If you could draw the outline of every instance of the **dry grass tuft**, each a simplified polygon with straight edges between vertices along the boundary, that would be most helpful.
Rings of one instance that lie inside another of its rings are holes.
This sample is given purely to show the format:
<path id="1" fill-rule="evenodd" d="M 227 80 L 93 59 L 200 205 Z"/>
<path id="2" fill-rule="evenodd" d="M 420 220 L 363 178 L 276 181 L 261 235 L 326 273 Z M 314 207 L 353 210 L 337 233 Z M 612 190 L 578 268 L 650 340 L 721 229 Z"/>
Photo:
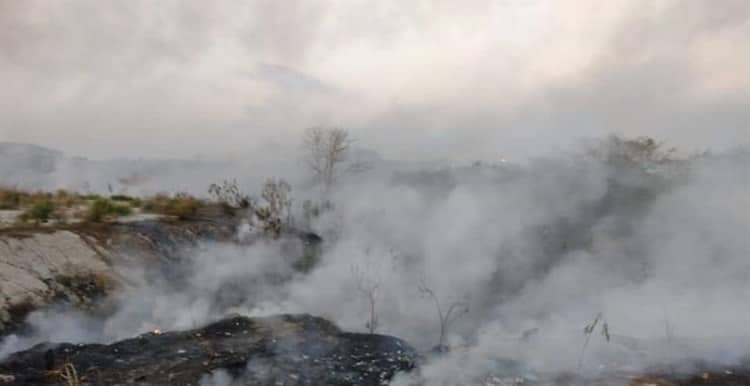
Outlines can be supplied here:
<path id="1" fill-rule="evenodd" d="M 147 212 L 173 216 L 183 219 L 187 219 L 196 215 L 198 211 L 203 205 L 202 201 L 185 193 L 179 193 L 171 197 L 165 194 L 160 194 L 144 200 L 143 199 L 142 206 L 143 211 Z"/>

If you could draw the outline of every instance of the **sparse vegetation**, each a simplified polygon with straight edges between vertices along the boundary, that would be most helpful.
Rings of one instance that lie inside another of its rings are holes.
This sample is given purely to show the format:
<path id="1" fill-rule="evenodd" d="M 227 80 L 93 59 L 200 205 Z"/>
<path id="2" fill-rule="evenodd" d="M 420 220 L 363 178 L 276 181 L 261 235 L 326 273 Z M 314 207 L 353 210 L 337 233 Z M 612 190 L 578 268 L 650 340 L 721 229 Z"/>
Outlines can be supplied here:
<path id="1" fill-rule="evenodd" d="M 4 188 L 0 190 L 0 210 L 11 210 L 18 209 L 21 204 L 23 197 L 26 193 L 20 191 L 14 188 Z"/>
<path id="2" fill-rule="evenodd" d="M 212 184 L 209 188 L 209 193 L 213 199 L 223 205 L 227 210 L 232 211 L 239 209 L 247 209 L 250 215 L 250 224 L 256 226 L 265 234 L 273 238 L 279 238 L 284 228 L 292 225 L 294 221 L 292 211 L 293 200 L 291 185 L 283 179 L 269 178 L 265 182 L 261 191 L 260 198 L 256 198 L 242 192 L 239 188 L 236 180 L 229 181 L 225 180 L 221 184 Z"/>
<path id="3" fill-rule="evenodd" d="M 35 203 L 44 200 L 49 200 L 58 205 L 69 195 L 66 191 L 62 190 L 59 191 L 55 194 L 44 192 L 31 192 L 25 191 L 15 188 L 0 188 L 0 210 L 16 210 L 33 205 Z"/>
<path id="4" fill-rule="evenodd" d="M 440 333 L 436 349 L 439 351 L 447 351 L 448 349 L 445 343 L 446 333 L 451 324 L 461 317 L 469 312 L 468 304 L 461 301 L 456 301 L 451 303 L 444 313 L 441 302 L 434 290 L 429 287 L 423 278 L 418 285 L 418 289 L 421 294 L 433 301 L 437 312 L 440 326 Z"/>
<path id="5" fill-rule="evenodd" d="M 378 316 L 376 306 L 377 298 L 380 287 L 380 281 L 378 277 L 374 277 L 371 273 L 363 270 L 357 266 L 352 266 L 352 273 L 358 292 L 366 299 L 368 307 L 368 319 L 365 325 L 369 333 L 375 333 L 379 325 Z"/>
<path id="6" fill-rule="evenodd" d="M 110 199 L 114 201 L 121 201 L 130 202 L 135 201 L 138 199 L 136 198 L 131 196 L 120 194 L 116 194 L 111 196 L 110 195 Z"/>
<path id="7" fill-rule="evenodd" d="M 154 213 L 177 217 L 180 219 L 187 219 L 195 215 L 202 204 L 200 200 L 185 193 L 178 193 L 171 197 L 167 195 L 162 194 L 143 200 L 142 204 L 142 208 L 144 212 Z"/>
<path id="8" fill-rule="evenodd" d="M 585 352 L 590 342 L 592 336 L 595 331 L 597 326 L 601 324 L 601 328 L 600 331 L 602 336 L 609 342 L 611 337 L 610 334 L 609 326 L 606 320 L 604 320 L 602 313 L 598 313 L 593 321 L 585 326 L 583 331 L 585 336 L 584 344 L 583 344 L 579 358 L 578 364 L 578 368 L 579 374 L 583 367 Z"/>
<path id="9" fill-rule="evenodd" d="M 65 190 L 59 190 L 53 193 L 41 192 L 28 192 L 14 188 L 0 188 L 0 210 L 18 210 L 22 211 L 17 217 L 18 221 L 25 223 L 42 224 L 54 219 L 59 223 L 65 222 L 72 218 L 76 221 L 101 222 L 115 218 L 131 215 L 134 211 L 174 216 L 184 220 L 195 216 L 204 203 L 199 199 L 184 193 L 179 193 L 172 196 L 161 194 L 144 199 L 127 195 L 119 194 L 112 195 L 108 198 L 95 194 L 80 194 Z"/>
<path id="10" fill-rule="evenodd" d="M 634 166 L 642 168 L 646 168 L 651 166 L 664 164 L 675 160 L 676 148 L 665 148 L 665 143 L 657 141 L 649 137 L 638 137 L 634 139 L 624 138 L 614 135 L 601 140 L 597 141 L 590 145 L 586 150 L 586 154 L 593 158 L 615 166 Z"/>
<path id="11" fill-rule="evenodd" d="M 285 226 L 290 226 L 293 220 L 291 210 L 293 199 L 291 195 L 291 187 L 287 182 L 282 179 L 275 179 L 271 178 L 266 181 L 263 187 L 260 201 L 252 200 L 251 205 L 255 221 L 259 222 L 261 228 L 264 233 L 274 238 L 278 238 L 281 234 Z"/>
<path id="12" fill-rule="evenodd" d="M 201 201 L 185 193 L 179 193 L 169 200 L 163 212 L 164 214 L 178 217 L 180 219 L 186 219 L 196 215 L 197 211 L 202 205 Z"/>
<path id="13" fill-rule="evenodd" d="M 80 202 L 80 198 L 77 194 L 70 192 L 66 190 L 61 189 L 56 191 L 54 196 L 54 200 L 57 206 L 66 208 L 70 208 L 74 206 Z"/>
<path id="14" fill-rule="evenodd" d="M 113 217 L 126 216 L 132 213 L 132 211 L 130 207 L 126 205 L 120 205 L 108 199 L 101 198 L 94 201 L 89 208 L 85 216 L 85 220 L 93 222 L 100 222 L 109 217 Z"/>
<path id="15" fill-rule="evenodd" d="M 81 386 L 81 381 L 78 375 L 75 365 L 69 362 L 64 365 L 62 370 L 60 372 L 60 378 L 64 381 L 66 386 Z"/>
<path id="16" fill-rule="evenodd" d="M 305 200 L 302 205 L 305 224 L 309 225 L 312 221 L 320 216 L 321 210 L 320 206 L 314 203 L 310 200 Z"/>
<path id="17" fill-rule="evenodd" d="M 236 180 L 225 180 L 220 184 L 211 184 L 208 190 L 209 195 L 216 201 L 223 205 L 228 209 L 245 209 L 250 207 L 252 201 L 250 196 L 243 193 L 241 191 Z"/>
<path id="18" fill-rule="evenodd" d="M 42 198 L 33 202 L 30 207 L 23 212 L 18 218 L 23 222 L 44 223 L 51 219 L 56 208 L 54 202 L 48 198 Z"/>

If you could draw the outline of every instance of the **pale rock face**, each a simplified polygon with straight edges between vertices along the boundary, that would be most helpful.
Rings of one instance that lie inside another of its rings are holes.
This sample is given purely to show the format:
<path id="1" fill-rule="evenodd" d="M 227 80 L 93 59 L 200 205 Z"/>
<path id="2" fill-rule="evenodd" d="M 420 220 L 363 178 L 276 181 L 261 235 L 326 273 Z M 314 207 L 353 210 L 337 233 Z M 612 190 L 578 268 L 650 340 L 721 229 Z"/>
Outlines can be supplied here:
<path id="1" fill-rule="evenodd" d="M 133 217 L 118 222 L 69 228 L 48 226 L 31 228 L 0 228 L 0 332 L 5 332 L 22 323 L 27 313 L 60 301 L 85 310 L 94 310 L 101 297 L 111 294 L 112 290 L 140 283 L 144 280 L 142 266 L 150 267 L 158 271 L 163 263 L 173 267 L 182 257 L 184 252 L 197 247 L 201 241 L 235 241 L 236 225 L 232 219 L 216 218 L 182 222 L 167 222 L 148 216 Z"/>
<path id="2" fill-rule="evenodd" d="M 112 275 L 106 252 L 97 247 L 95 240 L 68 231 L 62 230 L 47 233 L 38 232 L 28 235 L 0 235 L 0 327 L 9 322 L 12 316 L 8 313 L 11 308 L 27 304 L 38 306 L 45 304 L 60 289 L 57 280 L 61 278 L 107 277 Z"/>

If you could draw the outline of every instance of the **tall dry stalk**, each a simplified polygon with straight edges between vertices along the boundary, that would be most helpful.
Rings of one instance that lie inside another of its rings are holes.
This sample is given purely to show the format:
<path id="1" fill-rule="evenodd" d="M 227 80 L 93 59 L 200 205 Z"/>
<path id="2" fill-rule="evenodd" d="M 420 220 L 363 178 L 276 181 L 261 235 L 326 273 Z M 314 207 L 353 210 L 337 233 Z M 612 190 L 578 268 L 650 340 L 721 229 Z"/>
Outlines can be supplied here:
<path id="1" fill-rule="evenodd" d="M 585 352 L 590 342 L 592 336 L 597 326 L 601 323 L 601 333 L 608 343 L 611 338 L 609 327 L 608 323 L 604 319 L 601 312 L 596 315 L 595 319 L 584 327 L 584 331 L 585 339 L 579 357 L 577 369 L 579 374 L 581 372 L 585 355 Z"/>
<path id="2" fill-rule="evenodd" d="M 418 286 L 419 291 L 425 296 L 431 299 L 435 305 L 439 320 L 440 328 L 440 333 L 437 347 L 441 349 L 445 347 L 445 337 L 449 326 L 463 315 L 469 312 L 468 306 L 465 302 L 459 301 L 451 303 L 447 310 L 444 313 L 440 300 L 436 294 L 426 283 L 423 278 Z"/>
<path id="3" fill-rule="evenodd" d="M 674 325 L 670 321 L 668 317 L 667 310 L 665 305 L 663 305 L 663 318 L 664 322 L 666 343 L 665 345 L 667 358 L 666 359 L 669 367 L 670 373 L 674 374 L 675 370 L 673 364 L 674 357 L 673 353 L 674 331 Z"/>
<path id="4" fill-rule="evenodd" d="M 372 273 L 364 271 L 357 266 L 352 266 L 352 273 L 359 293 L 367 300 L 369 311 L 369 317 L 366 326 L 370 334 L 375 333 L 379 325 L 376 306 L 377 298 L 380 287 L 380 281 L 378 277 L 374 277 Z"/>
<path id="5" fill-rule="evenodd" d="M 70 362 L 69 362 L 64 365 L 62 370 L 60 373 L 60 378 L 65 382 L 66 386 L 80 386 L 81 384 L 80 379 L 77 373 L 75 366 Z"/>

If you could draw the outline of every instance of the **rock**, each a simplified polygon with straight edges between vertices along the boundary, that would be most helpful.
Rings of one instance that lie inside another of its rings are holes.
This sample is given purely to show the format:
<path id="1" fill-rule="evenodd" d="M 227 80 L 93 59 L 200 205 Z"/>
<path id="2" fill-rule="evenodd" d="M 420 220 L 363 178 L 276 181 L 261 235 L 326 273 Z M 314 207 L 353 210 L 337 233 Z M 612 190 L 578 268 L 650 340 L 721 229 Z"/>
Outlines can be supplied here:
<path id="1" fill-rule="evenodd" d="M 183 250 L 193 247 L 202 240 L 221 241 L 231 240 L 235 231 L 233 223 L 219 219 L 197 219 L 193 221 L 168 221 L 154 220 L 125 223 L 79 224 L 56 228 L 43 228 L 39 227 L 0 229 L 0 333 L 5 333 L 20 324 L 29 312 L 54 302 L 61 301 L 82 308 L 88 308 L 101 296 L 121 284 L 127 272 L 118 271 L 118 268 L 137 265 L 174 272 Z"/>
<path id="2" fill-rule="evenodd" d="M 50 227 L 0 228 L 0 335 L 8 334 L 21 327 L 27 314 L 52 303 L 61 302 L 88 310 L 96 307 L 100 298 L 115 288 L 138 282 L 129 276 L 136 274 L 140 280 L 143 274 L 140 268 L 144 267 L 161 280 L 178 283 L 183 279 L 190 264 L 184 264 L 186 256 L 203 242 L 237 242 L 237 226 L 241 219 L 230 216 L 222 212 L 208 212 L 189 220 L 167 219 L 132 221 L 121 223 L 84 223 Z M 289 245 L 300 245 L 287 251 L 290 256 L 296 256 L 293 267 L 300 271 L 308 270 L 317 263 L 318 245 L 323 241 L 313 233 L 292 230 L 288 232 Z"/>
<path id="3" fill-rule="evenodd" d="M 64 297 L 68 294 L 72 298 L 81 299 L 75 294 L 93 290 L 90 284 L 105 286 L 110 282 L 111 269 L 107 262 L 107 257 L 103 251 L 94 246 L 92 240 L 67 230 L 46 232 L 42 231 L 26 234 L 0 234 L 0 302 L 0 329 L 23 318 L 26 312 L 36 307 L 44 305 L 57 297 Z"/>
<path id="4" fill-rule="evenodd" d="M 40 344 L 26 351 L 13 354 L 0 364 L 0 373 L 8 376 L 8 385 L 41 385 L 60 384 L 75 369 L 80 385 L 197 385 L 219 374 L 224 378 L 230 378 L 239 385 L 385 385 L 397 372 L 412 370 L 418 354 L 406 342 L 393 337 L 370 334 L 344 333 L 327 320 L 307 315 L 281 315 L 263 318 L 231 317 L 198 329 L 179 332 L 156 332 L 108 345 Z"/>

